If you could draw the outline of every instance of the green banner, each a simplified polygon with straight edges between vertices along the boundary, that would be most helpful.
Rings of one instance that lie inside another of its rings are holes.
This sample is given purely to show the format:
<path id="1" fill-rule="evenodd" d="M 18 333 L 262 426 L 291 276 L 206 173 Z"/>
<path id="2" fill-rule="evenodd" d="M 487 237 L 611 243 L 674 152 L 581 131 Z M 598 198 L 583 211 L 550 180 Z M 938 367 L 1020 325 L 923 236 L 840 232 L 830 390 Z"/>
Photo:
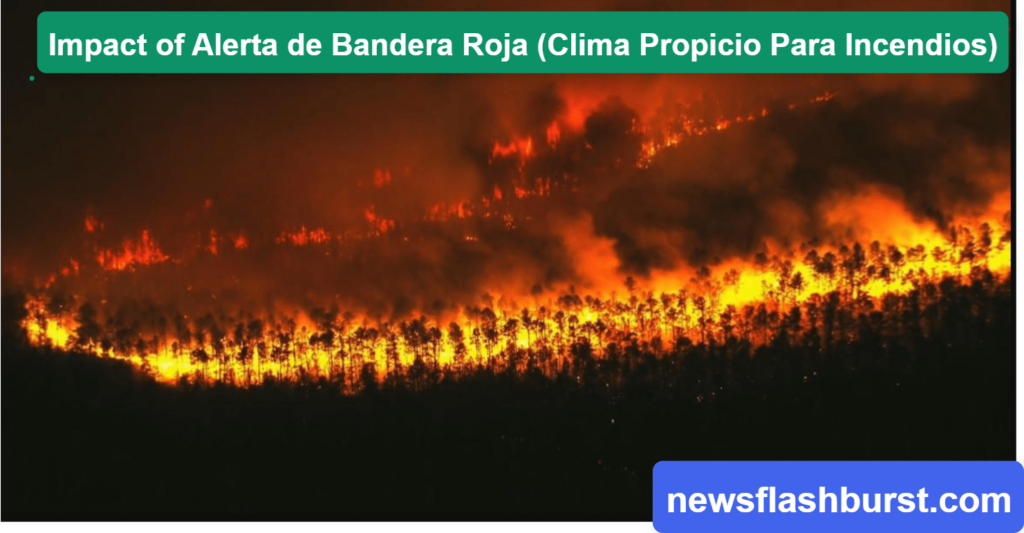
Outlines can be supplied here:
<path id="1" fill-rule="evenodd" d="M 37 20 L 38 68 L 46 73 L 1002 73 L 1009 67 L 1009 19 L 1003 12 L 43 12 Z"/>

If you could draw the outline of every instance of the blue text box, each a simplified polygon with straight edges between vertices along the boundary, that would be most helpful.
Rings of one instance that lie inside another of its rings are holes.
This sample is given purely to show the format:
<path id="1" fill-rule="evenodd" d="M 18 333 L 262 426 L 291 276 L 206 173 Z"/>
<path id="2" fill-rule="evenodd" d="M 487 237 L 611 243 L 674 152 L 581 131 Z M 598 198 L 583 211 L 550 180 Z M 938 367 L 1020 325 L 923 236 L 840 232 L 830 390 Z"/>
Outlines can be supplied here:
<path id="1" fill-rule="evenodd" d="M 653 502 L 654 528 L 661 533 L 713 531 L 862 532 L 880 533 L 924 530 L 938 532 L 984 531 L 988 533 L 1015 533 L 1024 528 L 1024 467 L 1016 462 L 674 462 L 662 461 L 654 467 Z"/>

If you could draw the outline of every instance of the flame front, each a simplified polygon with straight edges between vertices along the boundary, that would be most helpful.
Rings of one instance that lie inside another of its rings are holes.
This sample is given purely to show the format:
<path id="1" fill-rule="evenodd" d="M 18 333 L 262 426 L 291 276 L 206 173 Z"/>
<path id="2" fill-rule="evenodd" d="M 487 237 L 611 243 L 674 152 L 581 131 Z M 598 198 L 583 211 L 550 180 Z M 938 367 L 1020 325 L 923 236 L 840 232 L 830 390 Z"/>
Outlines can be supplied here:
<path id="1" fill-rule="evenodd" d="M 906 246 L 858 245 L 832 250 L 811 250 L 802 258 L 771 254 L 731 267 L 720 274 L 700 271 L 673 291 L 642 288 L 628 278 L 620 296 L 566 294 L 538 305 L 504 308 L 497 306 L 465 309 L 447 325 L 424 318 L 391 322 L 344 316 L 336 312 L 300 313 L 280 320 L 176 316 L 174 334 L 167 337 L 135 335 L 105 330 L 96 320 L 96 310 L 86 306 L 74 313 L 53 313 L 40 296 L 29 300 L 25 328 L 32 343 L 124 359 L 166 382 L 223 380 L 237 385 L 250 385 L 272 377 L 287 380 L 325 377 L 352 391 L 362 372 L 372 372 L 377 379 L 430 364 L 443 373 L 457 373 L 475 365 L 524 365 L 527 358 L 537 358 L 542 368 L 554 373 L 585 344 L 600 358 L 604 345 L 638 342 L 648 347 L 673 345 L 681 340 L 724 343 L 738 335 L 756 344 L 772 342 L 773 325 L 795 315 L 799 326 L 830 302 L 864 314 L 883 306 L 889 298 L 919 292 L 923 286 L 940 282 L 971 283 L 988 275 L 1007 276 L 1011 268 L 1010 241 L 986 224 L 976 232 L 960 227 L 955 240 L 939 238 Z"/>

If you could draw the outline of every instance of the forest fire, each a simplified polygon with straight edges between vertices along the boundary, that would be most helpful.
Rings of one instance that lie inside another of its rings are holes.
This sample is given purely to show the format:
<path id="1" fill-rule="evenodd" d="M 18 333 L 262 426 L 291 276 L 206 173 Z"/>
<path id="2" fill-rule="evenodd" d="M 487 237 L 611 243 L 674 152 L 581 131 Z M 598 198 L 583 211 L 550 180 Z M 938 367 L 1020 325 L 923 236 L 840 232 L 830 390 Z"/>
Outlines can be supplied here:
<path id="1" fill-rule="evenodd" d="M 681 341 L 726 343 L 739 338 L 757 344 L 770 342 L 775 325 L 790 320 L 797 331 L 826 306 L 850 306 L 857 313 L 869 313 L 899 296 L 917 292 L 928 284 L 944 280 L 959 284 L 975 281 L 984 275 L 1006 276 L 1012 266 L 1009 241 L 986 224 L 976 232 L 960 227 L 954 239 L 937 239 L 908 246 L 856 245 L 835 250 L 809 250 L 802 259 L 762 253 L 751 262 L 738 264 L 719 275 L 702 269 L 675 291 L 653 291 L 627 279 L 621 296 L 563 294 L 535 306 L 512 307 L 488 306 L 467 308 L 446 324 L 422 317 L 409 320 L 375 322 L 333 310 L 302 313 L 278 320 L 174 316 L 175 332 L 166 337 L 141 335 L 126 338 L 121 332 L 104 331 L 94 308 L 87 304 L 73 313 L 53 313 L 44 298 L 30 298 L 25 326 L 32 343 L 126 359 L 168 383 L 185 379 L 204 381 L 223 380 L 243 386 L 267 379 L 329 378 L 350 391 L 363 371 L 384 379 L 392 373 L 428 364 L 440 372 L 457 372 L 475 365 L 523 365 L 526 358 L 538 358 L 542 367 L 554 371 L 585 347 L 601 358 L 603 345 L 634 342 L 668 346 Z"/>
<path id="2" fill-rule="evenodd" d="M 459 375 L 480 367 L 520 373 L 534 369 L 551 377 L 582 360 L 613 358 L 631 346 L 657 355 L 683 345 L 723 345 L 744 343 L 755 349 L 810 331 L 831 336 L 856 336 L 856 321 L 898 312 L 907 305 L 940 297 L 937 287 L 995 283 L 1012 274 L 1008 179 L 997 182 L 992 200 L 971 214 L 951 213 L 940 223 L 912 214 L 898 194 L 867 184 L 850 198 L 832 200 L 819 219 L 830 237 L 762 238 L 754 249 L 630 271 L 622 259 L 623 250 L 592 234 L 599 221 L 576 225 L 558 238 L 581 242 L 579 252 L 570 252 L 576 274 L 562 279 L 527 283 L 529 290 L 499 281 L 481 285 L 476 302 L 457 302 L 439 309 L 413 306 L 401 313 L 374 312 L 341 298 L 304 298 L 305 303 L 279 302 L 267 310 L 211 305 L 182 308 L 148 301 L 145 293 L 120 303 L 97 294 L 158 264 L 187 273 L 196 264 L 284 253 L 281 248 L 317 247 L 341 266 L 380 246 L 399 254 L 439 235 L 454 234 L 449 247 L 473 253 L 559 223 L 558 211 L 587 200 L 588 173 L 619 172 L 626 161 L 632 180 L 656 180 L 663 167 L 704 150 L 686 146 L 716 135 L 726 144 L 735 130 L 752 127 L 777 116 L 766 107 L 735 115 L 704 118 L 678 113 L 651 127 L 625 109 L 611 107 L 593 112 L 582 131 L 557 117 L 531 132 L 491 143 L 486 155 L 488 179 L 480 196 L 425 204 L 415 214 L 394 212 L 386 196 L 365 202 L 358 225 L 341 229 L 300 225 L 267 236 L 221 228 L 204 229 L 209 238 L 179 255 L 164 251 L 147 229 L 114 248 L 95 247 L 93 261 L 76 257 L 47 283 L 27 291 L 24 329 L 31 344 L 126 360 L 164 382 L 227 383 L 248 387 L 269 380 L 326 380 L 345 393 L 358 391 L 370 381 L 421 380 L 424 376 Z M 399 187 L 406 176 L 375 169 L 370 184 L 382 194 Z M 837 93 L 827 92 L 784 107 L 783 114 L 832 102 Z M 83 224 L 87 235 L 103 235 L 111 226 L 90 213 Z M 769 214 L 791 220 L 791 208 L 777 207 Z M 615 145 L 598 134 L 603 128 L 615 135 Z M 203 213 L 217 213 L 208 199 Z M 661 238 L 693 241 L 682 235 Z"/>

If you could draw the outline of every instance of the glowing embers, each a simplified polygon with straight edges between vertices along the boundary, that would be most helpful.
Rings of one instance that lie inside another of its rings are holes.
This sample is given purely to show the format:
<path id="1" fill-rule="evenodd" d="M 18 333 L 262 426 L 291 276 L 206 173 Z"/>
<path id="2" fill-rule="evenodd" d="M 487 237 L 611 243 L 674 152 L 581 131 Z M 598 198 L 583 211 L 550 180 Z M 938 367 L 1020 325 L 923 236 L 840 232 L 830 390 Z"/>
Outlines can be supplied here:
<path id="1" fill-rule="evenodd" d="M 378 170 L 380 169 L 374 171 L 373 179 L 372 183 L 375 188 L 383 188 L 387 186 L 391 183 L 392 179 L 390 171 L 384 170 Z"/>
<path id="2" fill-rule="evenodd" d="M 390 231 L 395 228 L 395 221 L 391 219 L 381 217 L 375 213 L 375 206 L 371 205 L 364 212 L 365 219 L 372 226 L 374 230 L 382 234 Z"/>
<path id="3" fill-rule="evenodd" d="M 712 132 L 723 132 L 733 125 L 752 122 L 770 115 L 767 107 L 760 110 L 743 115 L 738 115 L 732 118 L 721 116 L 712 121 L 699 120 L 686 115 L 680 115 L 666 127 L 662 129 L 653 129 L 638 123 L 634 125 L 634 130 L 643 136 L 637 167 L 642 168 L 648 168 L 652 160 L 661 150 L 679 145 L 688 138 L 702 136 Z M 806 104 L 817 104 L 832 100 L 837 94 L 833 92 L 827 91 L 810 99 Z M 791 102 L 787 107 L 788 111 L 796 109 L 800 104 Z"/>
<path id="4" fill-rule="evenodd" d="M 279 244 L 289 244 L 295 246 L 301 246 L 327 244 L 331 242 L 334 238 L 332 234 L 323 228 L 318 228 L 308 229 L 304 226 L 300 226 L 299 228 L 291 231 L 283 231 L 276 237 L 275 242 Z"/>

